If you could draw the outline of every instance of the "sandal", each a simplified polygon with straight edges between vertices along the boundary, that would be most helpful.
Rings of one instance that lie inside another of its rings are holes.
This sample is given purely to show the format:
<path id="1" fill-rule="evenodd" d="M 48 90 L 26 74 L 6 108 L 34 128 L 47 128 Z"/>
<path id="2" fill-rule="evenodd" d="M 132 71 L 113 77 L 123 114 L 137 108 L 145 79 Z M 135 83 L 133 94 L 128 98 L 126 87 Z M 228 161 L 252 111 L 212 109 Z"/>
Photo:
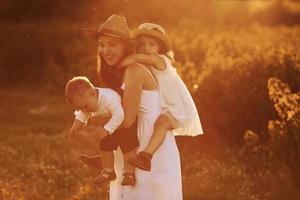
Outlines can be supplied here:
<path id="1" fill-rule="evenodd" d="M 103 169 L 105 170 L 102 170 L 100 174 L 94 179 L 94 183 L 98 185 L 103 186 L 107 184 L 116 179 L 116 175 L 114 171 L 110 171 Z"/>
<path id="2" fill-rule="evenodd" d="M 79 157 L 79 158 L 83 163 L 89 167 L 98 171 L 98 172 L 102 170 L 103 168 L 101 160 L 101 155 L 92 156 L 88 156 L 84 154 L 81 154 Z"/>
<path id="3" fill-rule="evenodd" d="M 124 172 L 123 175 L 123 179 L 121 183 L 122 186 L 134 186 L 136 181 L 135 180 L 135 176 L 134 172 Z"/>
<path id="4" fill-rule="evenodd" d="M 131 158 L 130 157 L 127 161 L 129 164 L 142 170 L 149 171 L 151 170 L 151 163 L 152 155 L 146 152 L 142 151 L 138 153 L 135 157 Z"/>

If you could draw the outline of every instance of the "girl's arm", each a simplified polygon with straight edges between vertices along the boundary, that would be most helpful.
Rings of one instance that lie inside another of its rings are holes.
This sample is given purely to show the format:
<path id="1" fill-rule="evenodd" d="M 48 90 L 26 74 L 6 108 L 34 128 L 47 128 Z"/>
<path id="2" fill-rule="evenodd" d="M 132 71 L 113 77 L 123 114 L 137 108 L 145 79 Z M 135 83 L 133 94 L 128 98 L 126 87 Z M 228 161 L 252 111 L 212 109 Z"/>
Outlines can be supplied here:
<path id="1" fill-rule="evenodd" d="M 133 124 L 135 120 L 137 115 L 140 102 L 141 94 L 145 77 L 144 71 L 142 68 L 135 64 L 126 69 L 125 78 L 125 90 L 122 98 L 122 102 L 124 111 L 124 118 L 123 122 L 121 126 L 124 128 L 128 128 L 129 127 Z"/>
<path id="2" fill-rule="evenodd" d="M 131 65 L 132 64 L 137 63 L 141 63 L 153 66 L 154 67 L 159 70 L 165 70 L 166 68 L 166 66 L 164 60 L 160 57 L 154 54 L 147 54 L 137 53 L 133 55 L 131 55 L 129 56 L 124 59 L 120 65 L 120 67 L 127 67 Z"/>

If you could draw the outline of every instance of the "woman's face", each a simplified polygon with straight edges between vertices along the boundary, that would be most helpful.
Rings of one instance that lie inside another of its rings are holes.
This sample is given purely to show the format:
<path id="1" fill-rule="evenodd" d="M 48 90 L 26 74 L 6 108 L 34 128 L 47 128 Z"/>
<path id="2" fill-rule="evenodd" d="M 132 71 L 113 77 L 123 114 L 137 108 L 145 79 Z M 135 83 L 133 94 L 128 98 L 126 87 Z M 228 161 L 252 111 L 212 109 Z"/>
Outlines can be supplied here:
<path id="1" fill-rule="evenodd" d="M 123 42 L 119 39 L 113 37 L 102 35 L 99 38 L 99 52 L 100 54 L 104 59 L 107 63 L 108 65 L 112 65 L 112 66 L 116 65 L 121 62 L 125 55 L 125 53 L 126 47 L 124 42 Z"/>

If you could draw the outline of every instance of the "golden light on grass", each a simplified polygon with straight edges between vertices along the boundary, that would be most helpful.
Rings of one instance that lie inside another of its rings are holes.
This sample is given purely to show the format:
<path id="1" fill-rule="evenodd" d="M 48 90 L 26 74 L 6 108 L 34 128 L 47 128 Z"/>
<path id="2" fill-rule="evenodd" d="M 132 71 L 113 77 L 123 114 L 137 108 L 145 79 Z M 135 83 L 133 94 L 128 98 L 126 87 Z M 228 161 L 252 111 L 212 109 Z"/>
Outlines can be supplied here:
<path id="1" fill-rule="evenodd" d="M 248 1 L 244 3 L 247 3 L 249 6 L 250 12 L 256 12 L 267 8 L 272 5 L 275 1 L 275 0 L 264 1 L 260 0 L 255 0 L 253 1 Z"/>
<path id="2" fill-rule="evenodd" d="M 6 101 L 0 101 L 0 117 L 2 124 L 0 128 L 0 200 L 31 199 L 85 200 L 100 199 L 107 200 L 107 188 L 100 189 L 93 186 L 90 180 L 92 176 L 84 165 L 77 160 L 77 154 L 67 143 L 64 136 L 71 125 L 73 114 L 71 109 L 66 105 L 62 89 L 65 83 L 65 79 L 77 75 L 95 76 L 97 43 L 93 40 L 78 36 L 77 31 L 84 27 L 97 27 L 99 22 L 112 12 L 125 14 L 131 27 L 148 20 L 165 25 L 174 48 L 176 64 L 176 68 L 192 93 L 202 121 L 205 135 L 193 138 L 177 138 L 181 158 L 184 195 L 184 200 L 203 199 L 245 200 L 262 199 L 299 199 L 300 193 L 296 188 L 295 181 L 300 182 L 295 175 L 299 175 L 299 137 L 290 137 L 299 133 L 300 91 L 299 61 L 300 31 L 300 2 L 293 0 L 250 0 L 246 1 L 220 0 L 203 1 L 195 0 L 177 1 L 176 6 L 171 3 L 165 8 L 165 2 L 158 0 L 142 1 L 158 12 L 146 13 L 137 5 L 139 1 L 130 0 L 126 2 L 131 9 L 124 12 L 116 9 L 111 2 L 116 2 L 107 0 L 105 5 L 100 1 L 96 1 L 100 6 L 85 4 L 92 9 L 92 15 L 86 15 L 82 6 L 75 5 L 83 19 L 84 25 L 79 23 L 75 17 L 72 22 L 63 20 L 67 12 L 58 17 L 49 15 L 56 23 L 50 23 L 43 21 L 23 19 L 16 22 L 4 22 L 2 30 L 5 37 L 1 42 L 4 48 L 0 56 L 0 80 L 12 80 L 13 84 L 6 88 L 1 84 L 0 95 Z M 19 87 L 16 83 L 25 83 L 34 80 L 35 85 L 50 85 L 48 89 L 33 87 Z M 270 163 L 269 145 L 273 145 L 278 153 L 286 157 L 278 157 Z M 248 145 L 246 154 L 241 155 L 239 147 L 235 145 L 238 139 Z M 270 77 L 281 78 L 283 83 L 271 81 Z M 157 15 L 161 9 L 165 15 Z M 71 10 L 66 3 L 66 12 Z M 273 138 L 269 144 L 267 137 Z M 185 6 L 182 12 L 181 4 Z M 291 89 L 287 91 L 288 84 Z M 90 21 L 95 18 L 95 22 Z"/>

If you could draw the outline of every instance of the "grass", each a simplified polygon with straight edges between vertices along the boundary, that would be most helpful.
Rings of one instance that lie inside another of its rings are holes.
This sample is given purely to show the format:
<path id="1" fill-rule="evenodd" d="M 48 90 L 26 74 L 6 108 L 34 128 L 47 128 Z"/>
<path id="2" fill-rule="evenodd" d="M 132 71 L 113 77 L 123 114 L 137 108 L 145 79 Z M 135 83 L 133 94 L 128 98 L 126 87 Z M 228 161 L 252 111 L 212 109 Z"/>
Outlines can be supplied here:
<path id="1" fill-rule="evenodd" d="M 0 103 L 0 117 L 1 121 L 0 134 L 0 200 L 35 200 L 44 199 L 67 200 L 108 199 L 108 188 L 97 188 L 91 183 L 92 173 L 77 160 L 77 154 L 67 143 L 64 136 L 72 121 L 72 110 L 65 104 L 63 93 L 47 89 L 15 88 L 0 88 L 0 95 L 3 99 Z M 284 176 L 264 172 L 259 176 L 250 174 L 240 158 L 237 150 L 223 146 L 215 146 L 211 143 L 207 143 L 204 138 L 177 138 L 181 157 L 184 200 L 237 200 L 270 199 L 281 199 L 280 195 L 288 194 L 291 190 L 289 179 Z M 286 186 L 279 189 L 274 187 L 271 181 Z"/>

